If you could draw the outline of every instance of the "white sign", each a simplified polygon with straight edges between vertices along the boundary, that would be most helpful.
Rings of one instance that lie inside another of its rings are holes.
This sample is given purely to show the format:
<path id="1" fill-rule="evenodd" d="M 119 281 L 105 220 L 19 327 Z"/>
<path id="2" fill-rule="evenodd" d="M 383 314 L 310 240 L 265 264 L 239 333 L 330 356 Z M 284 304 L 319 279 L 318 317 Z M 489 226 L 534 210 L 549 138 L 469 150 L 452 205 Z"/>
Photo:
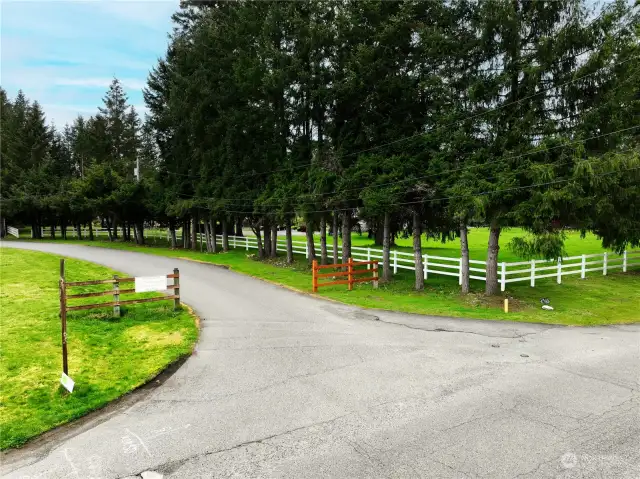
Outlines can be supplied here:
<path id="1" fill-rule="evenodd" d="M 74 387 L 75 384 L 73 380 L 63 372 L 62 372 L 60 380 L 60 382 L 66 390 L 67 389 L 70 393 L 73 391 Z"/>
<path id="2" fill-rule="evenodd" d="M 166 276 L 154 276 L 152 277 L 135 277 L 135 293 L 157 291 L 167 291 L 167 280 Z"/>

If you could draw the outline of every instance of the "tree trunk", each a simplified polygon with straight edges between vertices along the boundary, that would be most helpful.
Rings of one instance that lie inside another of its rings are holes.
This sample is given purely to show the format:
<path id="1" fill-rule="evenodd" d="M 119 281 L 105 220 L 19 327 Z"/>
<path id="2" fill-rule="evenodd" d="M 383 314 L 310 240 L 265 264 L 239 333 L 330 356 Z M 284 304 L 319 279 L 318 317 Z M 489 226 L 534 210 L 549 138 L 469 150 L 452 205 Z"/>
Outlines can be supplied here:
<path id="1" fill-rule="evenodd" d="M 384 216 L 383 225 L 383 267 L 382 282 L 387 282 L 391 281 L 392 273 L 390 265 L 390 215 L 387 211 Z"/>
<path id="2" fill-rule="evenodd" d="M 461 276 L 461 292 L 464 294 L 468 294 L 470 290 L 469 265 L 468 229 L 465 222 L 460 223 L 460 237 L 461 259 L 461 266 L 460 270 Z"/>
<path id="3" fill-rule="evenodd" d="M 222 247 L 224 252 L 227 252 L 229 249 L 229 243 L 228 226 L 228 222 L 225 218 L 221 221 L 222 227 Z"/>
<path id="4" fill-rule="evenodd" d="M 204 231 L 205 239 L 206 251 L 207 253 L 211 253 L 211 238 L 210 233 L 209 222 L 205 217 L 204 224 Z"/>
<path id="5" fill-rule="evenodd" d="M 277 223 L 273 223 L 271 226 L 271 246 L 270 255 L 273 259 L 277 257 L 277 240 L 278 232 Z"/>
<path id="6" fill-rule="evenodd" d="M 235 236 L 239 236 L 242 237 L 243 235 L 242 227 L 243 219 L 241 218 L 237 218 L 235 224 Z"/>
<path id="7" fill-rule="evenodd" d="M 193 250 L 197 250 L 198 236 L 198 216 L 196 211 L 192 216 L 191 221 L 191 225 L 192 229 L 191 234 L 191 249 Z"/>
<path id="8" fill-rule="evenodd" d="M 143 245 L 145 244 L 144 231 L 144 223 L 145 222 L 141 221 L 137 223 L 139 244 Z M 134 227 L 136 226 L 135 224 Z"/>
<path id="9" fill-rule="evenodd" d="M 422 225 L 420 215 L 419 213 L 414 211 L 413 214 L 413 241 L 414 257 L 415 279 L 415 290 L 420 291 L 424 289 L 424 268 L 421 244 Z"/>
<path id="10" fill-rule="evenodd" d="M 271 247 L 270 223 L 267 219 L 266 219 L 263 224 L 264 226 L 264 244 L 263 257 L 265 258 L 269 256 L 270 255 Z"/>
<path id="11" fill-rule="evenodd" d="M 497 267 L 499 248 L 499 239 L 501 228 L 492 222 L 490 230 L 488 245 L 486 268 L 486 280 L 485 295 L 488 296 L 498 294 L 499 290 L 498 281 L 498 265 Z"/>
<path id="12" fill-rule="evenodd" d="M 67 219 L 63 218 L 61 220 L 61 235 L 62 239 L 66 240 L 67 238 L 67 229 L 66 220 Z M 38 238 L 38 236 L 34 231 L 34 237 Z"/>
<path id="13" fill-rule="evenodd" d="M 90 241 L 94 241 L 94 233 L 93 229 L 92 220 L 90 220 L 88 224 L 89 232 L 89 237 Z"/>
<path id="14" fill-rule="evenodd" d="M 383 246 L 384 244 L 384 225 L 385 224 L 381 225 L 377 222 L 374 226 L 374 244 L 377 246 Z"/>
<path id="15" fill-rule="evenodd" d="M 258 224 L 257 226 L 253 228 L 254 233 L 256 236 L 257 240 L 258 258 L 262 260 L 264 257 L 264 253 L 261 236 L 261 226 Z"/>
<path id="16" fill-rule="evenodd" d="M 333 213 L 332 225 L 332 229 L 333 255 L 333 264 L 338 264 L 338 241 L 339 237 L 338 224 L 338 214 L 336 210 Z"/>
<path id="17" fill-rule="evenodd" d="M 80 240 L 82 239 L 82 228 L 81 223 L 77 223 L 76 226 L 77 239 Z"/>
<path id="18" fill-rule="evenodd" d="M 113 218 L 113 219 L 111 222 L 113 233 L 113 240 L 117 240 L 118 238 L 118 219 L 116 215 L 114 213 Z M 66 230 L 65 232 L 65 238 L 66 236 Z"/>
<path id="19" fill-rule="evenodd" d="M 209 225 L 211 238 L 212 246 L 212 251 L 213 253 L 217 253 L 217 236 L 216 225 L 216 221 L 212 216 L 209 220 Z"/>
<path id="20" fill-rule="evenodd" d="M 291 220 L 289 217 L 286 220 L 286 235 L 287 263 L 292 265 L 293 261 L 292 238 L 292 233 Z"/>
<path id="21" fill-rule="evenodd" d="M 310 222 L 307 221 L 306 224 L 307 226 L 305 235 L 306 235 L 307 246 L 308 256 L 308 263 L 311 264 L 316 258 L 314 241 L 313 234 L 313 229 L 311 226 Z"/>
<path id="22" fill-rule="evenodd" d="M 134 224 L 133 232 L 134 234 L 134 238 L 136 245 L 140 244 L 139 241 L 139 239 L 137 227 L 135 223 Z"/>
<path id="23" fill-rule="evenodd" d="M 324 265 L 328 264 L 327 240 L 327 231 L 326 218 L 323 214 L 320 220 L 320 228 L 321 250 L 321 264 Z"/>
<path id="24" fill-rule="evenodd" d="M 177 245 L 176 231 L 175 226 L 175 224 L 172 220 L 169 225 L 171 249 L 176 249 Z"/>
<path id="25" fill-rule="evenodd" d="M 51 239 L 55 239 L 55 230 L 56 226 L 53 222 L 50 228 L 50 237 Z"/>
<path id="26" fill-rule="evenodd" d="M 122 231 L 123 241 L 128 241 L 129 239 L 127 233 L 127 222 L 125 221 L 123 221 L 122 226 Z"/>
<path id="27" fill-rule="evenodd" d="M 342 263 L 346 264 L 351 256 L 351 216 L 350 211 L 344 211 L 343 215 L 342 230 Z"/>

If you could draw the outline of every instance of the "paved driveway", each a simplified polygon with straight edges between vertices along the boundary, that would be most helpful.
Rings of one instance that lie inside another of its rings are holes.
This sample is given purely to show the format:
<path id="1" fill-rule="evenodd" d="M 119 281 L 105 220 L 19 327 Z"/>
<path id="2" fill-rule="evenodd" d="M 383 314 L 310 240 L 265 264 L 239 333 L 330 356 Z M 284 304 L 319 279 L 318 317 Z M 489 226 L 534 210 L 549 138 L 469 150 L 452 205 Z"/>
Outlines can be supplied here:
<path id="1" fill-rule="evenodd" d="M 180 267 L 183 299 L 204 319 L 197 351 L 166 382 L 88 422 L 3 456 L 2 477 L 21 478 L 89 478 L 156 477 L 145 471 L 153 471 L 171 478 L 229 477 L 350 478 L 354 477 L 640 478 L 640 327 L 566 328 L 541 325 L 446 319 L 363 310 L 309 297 L 209 265 L 129 252 L 69 245 L 8 243 L 3 246 L 30 248 L 93 261 L 135 275 L 161 274 L 174 267 Z"/>

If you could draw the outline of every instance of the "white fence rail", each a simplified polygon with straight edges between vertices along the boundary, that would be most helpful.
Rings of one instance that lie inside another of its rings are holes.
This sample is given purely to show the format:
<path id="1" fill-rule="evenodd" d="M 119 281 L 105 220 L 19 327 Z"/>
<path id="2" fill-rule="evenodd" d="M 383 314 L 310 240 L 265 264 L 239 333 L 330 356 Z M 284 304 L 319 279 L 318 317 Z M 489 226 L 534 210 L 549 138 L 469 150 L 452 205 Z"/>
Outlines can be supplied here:
<path id="1" fill-rule="evenodd" d="M 620 255 L 608 252 L 565 257 L 554 260 L 534 260 L 518 262 L 499 262 L 499 281 L 503 292 L 508 283 L 527 282 L 534 288 L 537 280 L 554 277 L 559 285 L 562 281 L 562 277 L 568 275 L 579 275 L 584 279 L 587 273 L 600 273 L 606 276 L 610 270 L 627 272 L 629 268 L 640 267 L 640 250 L 625 251 Z M 424 254 L 422 258 L 423 262 L 423 276 L 426 281 L 430 274 L 457 277 L 460 285 L 462 281 L 462 260 L 458 257 L 448 257 Z M 395 275 L 399 269 L 415 270 L 414 253 L 392 250 L 390 254 L 390 267 Z M 376 259 L 380 261 L 380 268 L 383 268 L 382 249 L 367 247 L 352 247 L 352 259 L 362 261 L 370 261 Z M 253 236 L 235 236 L 229 235 L 229 247 L 248 250 L 257 249 L 257 239 Z M 470 260 L 470 278 L 479 281 L 486 281 L 486 261 Z M 306 241 L 292 240 L 293 253 L 310 257 Z M 169 231 L 147 230 L 144 238 L 161 238 L 169 241 Z M 286 239 L 278 236 L 277 251 L 286 252 Z M 109 232 L 105 229 L 94 229 L 95 237 L 107 236 Z M 204 233 L 197 233 L 201 249 L 206 249 Z M 327 252 L 329 257 L 333 257 L 333 245 L 328 241 Z M 7 227 L 8 233 L 18 237 L 17 228 Z M 70 228 L 67 232 L 76 238 L 77 234 L 76 228 Z M 43 237 L 50 234 L 50 228 L 42 228 Z M 338 246 L 338 262 L 341 262 L 342 247 Z M 222 235 L 216 235 L 217 243 L 222 245 Z M 315 243 L 316 255 L 320 250 L 320 245 Z M 83 236 L 88 236 L 88 229 L 82 229 Z"/>
<path id="2" fill-rule="evenodd" d="M 607 252 L 603 253 L 566 257 L 555 260 L 535 260 L 519 262 L 503 262 L 499 264 L 499 279 L 501 290 L 505 291 L 507 283 L 528 281 L 533 288 L 537 279 L 556 278 L 557 283 L 561 284 L 563 276 L 579 274 L 584 280 L 587 272 L 600 272 L 605 275 L 612 270 L 619 269 L 626 273 L 630 267 L 640 266 L 640 251 L 625 251 L 619 255 Z M 462 281 L 462 258 L 457 258 L 423 254 L 423 277 L 427 281 L 429 274 L 457 277 L 460 285 Z M 399 269 L 415 270 L 414 254 L 393 250 L 390 254 L 390 267 L 395 275 Z M 352 247 L 351 257 L 355 260 L 370 261 L 378 258 L 382 269 L 382 250 L 376 248 Z M 229 244 L 230 248 L 257 249 L 257 238 L 250 236 L 229 236 Z M 470 279 L 486 281 L 486 261 L 470 260 Z M 304 254 L 308 259 L 309 255 L 306 241 L 292 241 L 293 253 Z M 286 239 L 278 238 L 277 251 L 286 251 Z M 327 252 L 329 257 L 333 257 L 333 245 L 328 243 Z M 200 235 L 201 247 L 204 247 L 204 236 Z M 316 254 L 320 251 L 320 245 L 315 244 Z M 217 235 L 217 243 L 222 243 L 222 237 Z M 338 246 L 339 259 L 343 249 Z"/>
<path id="3" fill-rule="evenodd" d="M 11 226 L 7 226 L 7 233 L 17 238 L 19 238 L 19 230 L 16 228 Z"/>

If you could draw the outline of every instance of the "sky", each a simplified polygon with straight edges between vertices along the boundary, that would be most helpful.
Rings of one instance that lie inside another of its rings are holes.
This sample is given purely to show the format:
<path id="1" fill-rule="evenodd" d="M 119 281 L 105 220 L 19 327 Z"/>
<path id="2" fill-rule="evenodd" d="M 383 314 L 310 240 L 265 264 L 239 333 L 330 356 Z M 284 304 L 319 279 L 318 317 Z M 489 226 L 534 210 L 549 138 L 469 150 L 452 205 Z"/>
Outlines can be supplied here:
<path id="1" fill-rule="evenodd" d="M 132 105 L 142 114 L 145 110 L 142 93 L 149 71 L 165 53 L 171 28 L 171 14 L 178 8 L 178 0 L 0 0 L 0 83 L 12 100 L 20 88 L 30 100 L 37 100 L 42 106 L 49 123 L 61 127 L 79 115 L 88 116 L 95 113 L 113 77 L 117 77 L 122 83 Z"/>

